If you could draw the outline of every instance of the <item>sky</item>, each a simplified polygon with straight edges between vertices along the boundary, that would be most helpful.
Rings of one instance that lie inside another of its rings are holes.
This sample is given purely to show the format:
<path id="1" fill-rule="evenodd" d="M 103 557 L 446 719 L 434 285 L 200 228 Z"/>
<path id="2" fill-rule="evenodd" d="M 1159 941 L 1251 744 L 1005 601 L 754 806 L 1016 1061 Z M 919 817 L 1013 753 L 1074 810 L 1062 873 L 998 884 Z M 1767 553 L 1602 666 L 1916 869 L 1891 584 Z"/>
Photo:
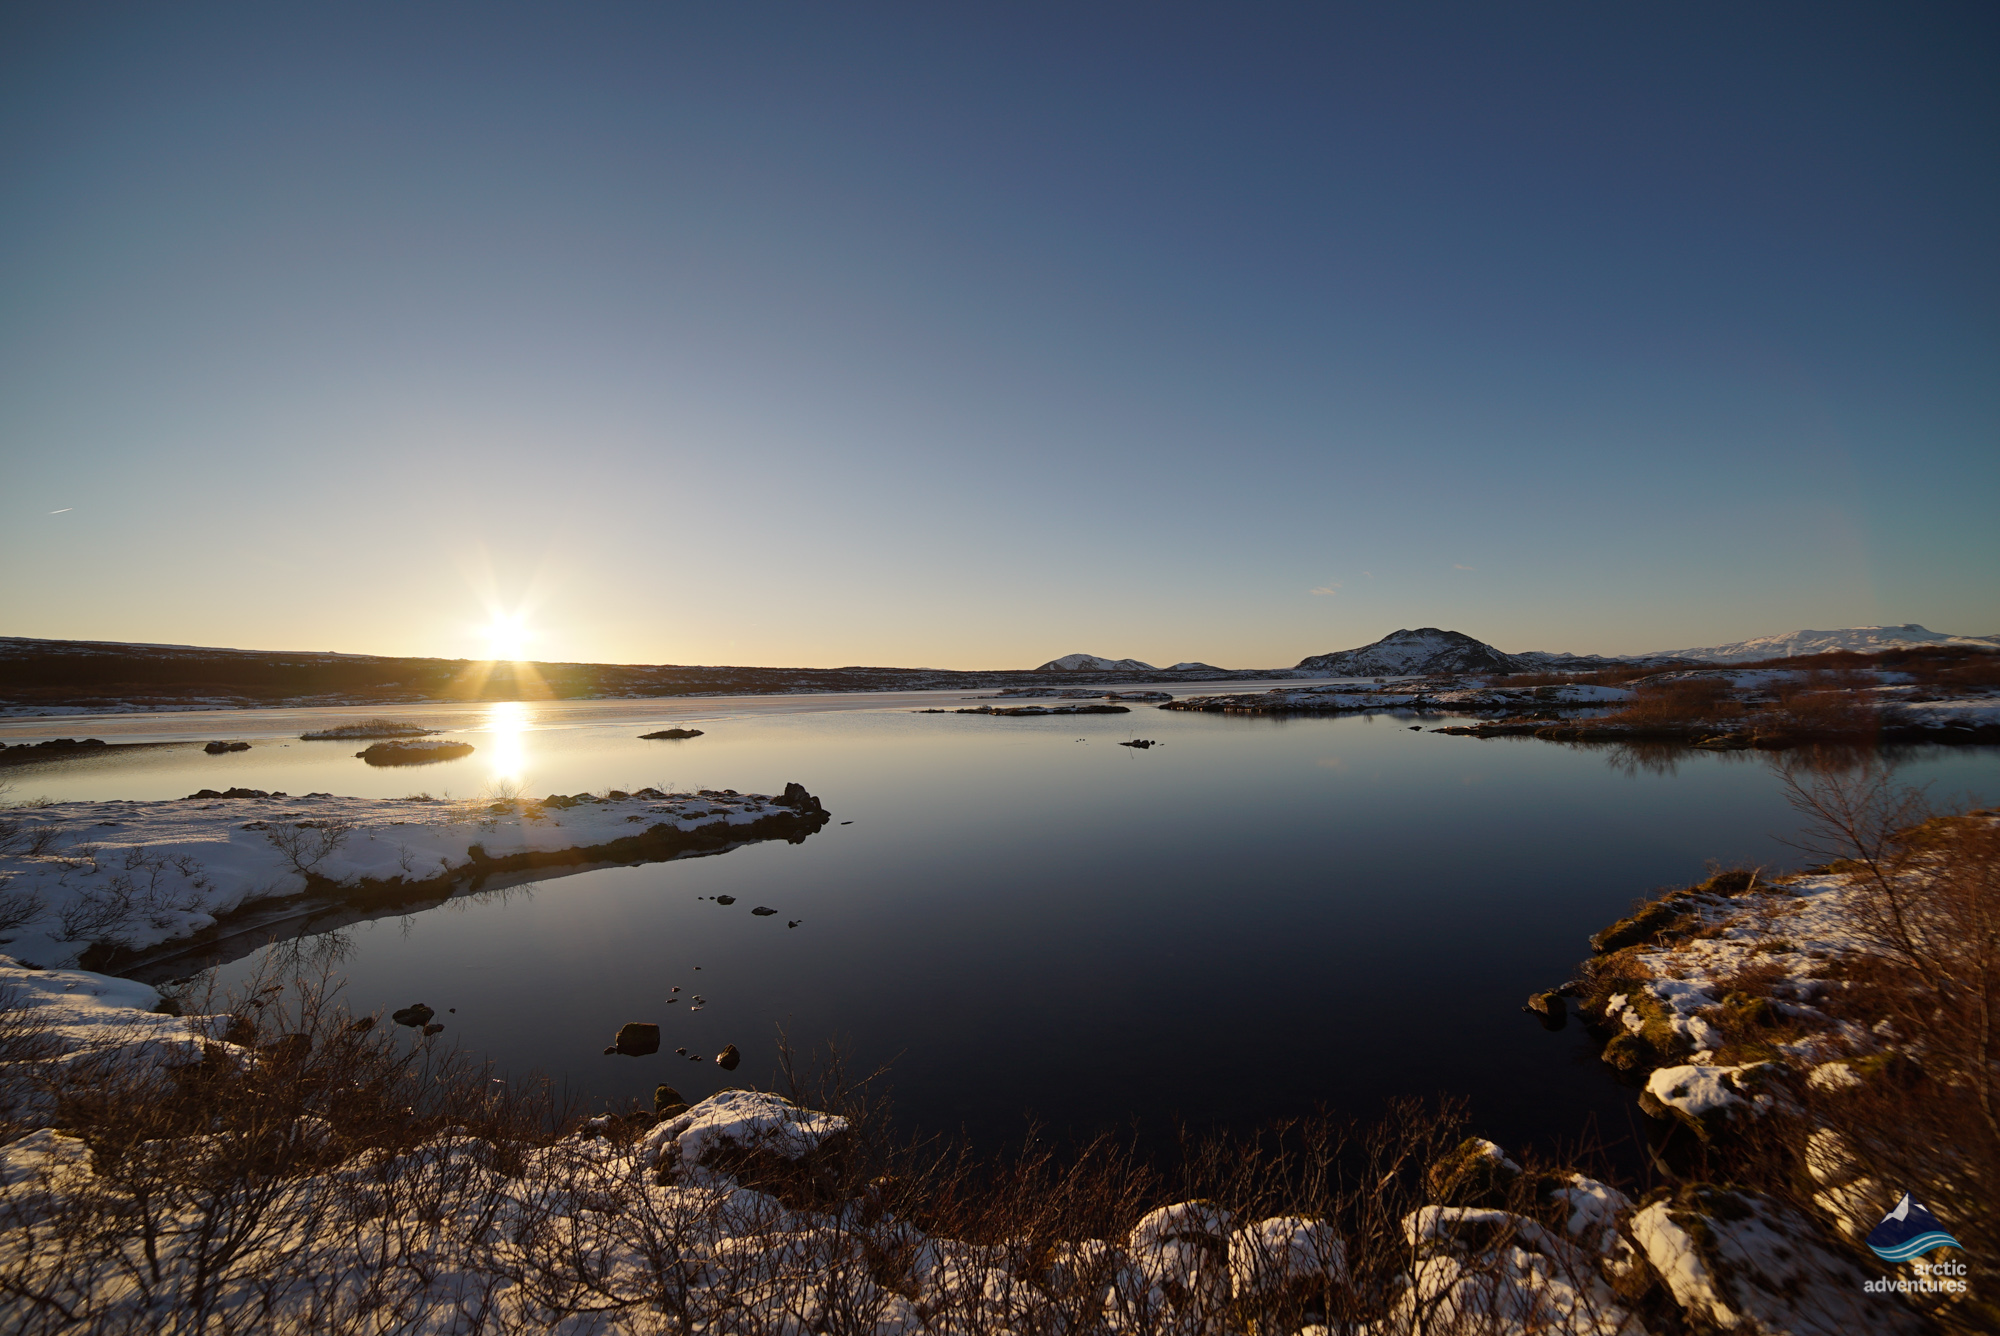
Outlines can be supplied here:
<path id="1" fill-rule="evenodd" d="M 1069 652 L 1267 668 L 1429 624 L 1512 649 L 1634 654 L 1792 631 L 1911 621 L 1962 635 L 2000 632 L 2000 8 L 1979 4 L 447 4 L 113 4 L 24 0 L 0 12 L 0 634 L 372 653 L 658 663 L 1026 667 Z"/>

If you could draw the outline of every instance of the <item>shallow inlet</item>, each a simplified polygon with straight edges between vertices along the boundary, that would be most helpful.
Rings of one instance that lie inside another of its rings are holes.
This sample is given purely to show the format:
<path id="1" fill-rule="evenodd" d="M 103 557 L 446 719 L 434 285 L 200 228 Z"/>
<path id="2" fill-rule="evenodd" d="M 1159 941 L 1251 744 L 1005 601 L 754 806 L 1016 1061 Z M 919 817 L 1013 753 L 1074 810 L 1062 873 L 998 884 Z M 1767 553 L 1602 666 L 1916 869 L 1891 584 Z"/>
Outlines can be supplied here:
<path id="1" fill-rule="evenodd" d="M 470 796 L 506 784 L 531 795 L 652 786 L 768 791 L 796 778 L 824 800 L 835 822 L 801 845 L 756 845 L 716 857 L 586 872 L 323 933 L 295 946 L 334 963 L 359 1011 L 428 1002 L 457 1041 L 517 1072 L 539 1068 L 595 1100 L 647 1099 L 661 1081 L 694 1098 L 728 1084 L 769 1080 L 780 1025 L 801 1048 L 841 1038 L 857 1068 L 891 1061 L 894 1107 L 905 1123 L 997 1144 L 1019 1137 L 1032 1117 L 1058 1131 L 1190 1123 L 1244 1128 L 1323 1105 L 1366 1118 L 1391 1094 L 1470 1096 L 1478 1129 L 1509 1145 L 1627 1134 L 1638 1114 L 1576 1027 L 1550 1035 L 1518 1010 L 1528 994 L 1566 979 L 1597 930 L 1654 887 L 1700 878 L 1707 859 L 1780 867 L 1799 857 L 1775 840 L 1796 828 L 1766 754 L 1655 754 L 1432 734 L 1436 717 L 1244 718 L 1138 709 L 1125 716 L 1029 718 L 912 714 L 962 696 L 928 693 L 870 699 L 643 701 L 72 719 L 6 723 L 8 742 L 41 736 L 184 737 L 191 745 L 21 768 L 16 796 L 174 798 L 201 787 Z M 355 759 L 353 744 L 298 742 L 297 733 L 363 714 L 419 718 L 476 747 L 465 760 L 384 772 Z M 1929 747 L 1894 757 L 1905 780 L 2000 799 L 2000 752 Z M 601 1055 L 619 1025 L 633 1019 L 663 1024 L 663 1052 L 640 1060 Z M 732 1042 L 746 1055 L 733 1077 L 672 1052 L 711 1055 Z M 705 737 L 649 743 L 638 734 L 692 722 Z M 200 739 L 249 738 L 249 752 L 205 756 Z M 249 977 L 250 957 L 216 971 L 223 985 Z M 1145 751 L 1115 745 L 1137 735 L 1164 744 Z"/>

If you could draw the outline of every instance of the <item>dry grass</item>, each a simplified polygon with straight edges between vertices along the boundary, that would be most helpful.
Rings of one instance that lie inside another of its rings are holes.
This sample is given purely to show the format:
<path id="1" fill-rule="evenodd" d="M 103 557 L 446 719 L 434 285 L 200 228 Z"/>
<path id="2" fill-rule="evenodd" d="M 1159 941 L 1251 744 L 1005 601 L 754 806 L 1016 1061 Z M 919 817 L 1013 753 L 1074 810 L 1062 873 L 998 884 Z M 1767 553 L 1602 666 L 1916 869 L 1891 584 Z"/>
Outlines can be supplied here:
<path id="1" fill-rule="evenodd" d="M 1715 724 L 1740 719 L 1744 707 L 1736 700 L 1729 681 L 1720 677 L 1690 677 L 1637 686 L 1630 702 L 1619 710 L 1604 716 L 1599 722 L 1640 727 L 1686 726 L 1692 724 Z"/>
<path id="2" fill-rule="evenodd" d="M 1568 1208 L 1548 1200 L 1549 1175 L 1505 1172 L 1465 1149 L 1463 1108 L 1404 1104 L 1370 1128 L 1315 1116 L 1245 1139 L 1187 1140 L 1176 1157 L 1156 1161 L 1111 1138 L 1064 1150 L 1033 1140 L 1019 1154 L 982 1158 L 950 1144 L 898 1142 L 865 1081 L 848 1082 L 836 1062 L 795 1079 L 799 1099 L 850 1117 L 853 1129 L 809 1164 L 745 1157 L 730 1164 L 744 1191 L 663 1187 L 631 1157 L 650 1112 L 580 1123 L 536 1090 L 510 1088 L 413 1032 L 350 1016 L 319 983 L 260 981 L 228 1001 L 230 1048 L 208 1041 L 200 1061 L 164 1069 L 122 1059 L 64 1061 L 19 1010 L 0 1010 L 10 1155 L 55 1151 L 0 1181 L 0 1286 L 11 1332 L 607 1332 L 874 1333 L 883 1322 L 953 1333 L 1282 1333 L 1315 1324 L 1342 1331 L 1396 1314 L 1400 1328 L 1469 1333 L 1517 1329 L 1490 1316 L 1509 1246 L 1532 1221 L 1560 1230 Z M 1411 1240 L 1403 1221 L 1426 1202 L 1514 1210 L 1444 1239 Z M 1574 1249 L 1554 1257 L 1586 1291 L 1608 1295 L 1590 1257 Z M 1269 1247 L 1228 1227 L 1289 1217 L 1297 1228 Z M 1147 1214 L 1169 1202 L 1196 1203 L 1164 1219 Z"/>

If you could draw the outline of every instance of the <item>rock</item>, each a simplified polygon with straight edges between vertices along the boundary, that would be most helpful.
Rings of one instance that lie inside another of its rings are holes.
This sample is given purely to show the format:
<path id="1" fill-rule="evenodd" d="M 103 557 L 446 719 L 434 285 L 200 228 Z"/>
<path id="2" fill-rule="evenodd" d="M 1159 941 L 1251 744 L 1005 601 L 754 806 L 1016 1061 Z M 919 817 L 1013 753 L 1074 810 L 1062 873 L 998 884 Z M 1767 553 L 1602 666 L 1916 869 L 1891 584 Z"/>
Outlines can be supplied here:
<path id="1" fill-rule="evenodd" d="M 1451 1205 L 1494 1207 L 1506 1204 L 1512 1186 L 1522 1173 L 1521 1166 L 1508 1158 L 1496 1143 L 1477 1137 L 1468 1138 L 1427 1167 L 1425 1183 L 1434 1199 Z"/>
<path id="2" fill-rule="evenodd" d="M 241 741 L 210 741 L 204 747 L 205 752 L 210 755 L 249 750 L 251 744 Z"/>
<path id="3" fill-rule="evenodd" d="M 751 913 L 755 916 L 770 916 L 775 915 L 776 911 L 770 908 L 762 906 L 759 906 L 752 909 Z"/>
<path id="4" fill-rule="evenodd" d="M 792 1208 L 823 1209 L 839 1199 L 849 1128 L 845 1119 L 803 1109 L 774 1094 L 727 1089 L 656 1125 L 641 1142 L 641 1152 L 658 1170 L 657 1182 L 672 1183 L 700 1165 L 733 1176 L 746 1188 L 770 1193 Z"/>
<path id="5" fill-rule="evenodd" d="M 654 1094 L 654 1113 L 663 1117 L 685 1112 L 689 1106 L 680 1093 L 669 1085 L 661 1084 L 656 1087 Z"/>
<path id="6" fill-rule="evenodd" d="M 741 1056 L 735 1044 L 729 1044 L 716 1056 L 715 1061 L 718 1066 L 727 1071 L 733 1071 L 740 1064 Z"/>
<path id="7" fill-rule="evenodd" d="M 1533 994 L 1524 1009 L 1536 1014 L 1545 1028 L 1552 1031 L 1561 1029 L 1567 1024 L 1568 1010 L 1566 999 L 1557 990 Z"/>
<path id="8" fill-rule="evenodd" d="M 1155 740 L 1139 739 L 1121 742 L 1116 745 L 1140 749 L 1149 749 L 1159 744 Z"/>
<path id="9" fill-rule="evenodd" d="M 787 924 L 788 928 L 796 928 L 801 921 L 797 920 L 791 920 Z"/>
<path id="10" fill-rule="evenodd" d="M 825 810 L 819 799 L 810 794 L 802 785 L 795 782 L 788 782 L 781 796 L 772 800 L 774 805 L 789 808 L 801 813 L 824 814 Z"/>
<path id="11" fill-rule="evenodd" d="M 379 742 L 354 755 L 371 765 L 380 766 L 425 764 L 459 758 L 472 754 L 475 749 L 471 744 L 427 739 Z"/>
<path id="12" fill-rule="evenodd" d="M 1892 1294 L 1873 1292 L 1877 1279 L 1815 1221 L 1781 1200 L 1748 1191 L 1697 1183 L 1680 1187 L 1672 1196 L 1650 1203 L 1630 1217 L 1630 1235 L 1695 1329 L 1769 1333 L 1882 1333 L 1889 1336 L 1927 1331 L 1927 1324 Z"/>
<path id="13" fill-rule="evenodd" d="M 434 1022 L 423 1025 L 422 1029 L 422 1034 L 426 1036 L 433 1036 L 441 1032 L 446 1027 L 441 1023 Z"/>
<path id="14" fill-rule="evenodd" d="M 660 1027 L 653 1023 L 629 1022 L 622 1026 L 617 1033 L 612 1048 L 606 1051 L 629 1056 L 644 1056 L 658 1052 L 660 1047 Z"/>
<path id="15" fill-rule="evenodd" d="M 736 902 L 736 897 L 724 894 L 715 896 L 715 902 L 722 905 L 732 905 Z"/>
<path id="16" fill-rule="evenodd" d="M 435 1014 L 434 1009 L 420 1002 L 409 1007 L 392 1012 L 390 1017 L 395 1023 L 414 1028 L 422 1027 L 430 1022 Z"/>
<path id="17" fill-rule="evenodd" d="M 641 740 L 672 740 L 685 739 L 703 736 L 705 731 L 697 729 L 669 728 L 644 735 L 640 735 Z"/>

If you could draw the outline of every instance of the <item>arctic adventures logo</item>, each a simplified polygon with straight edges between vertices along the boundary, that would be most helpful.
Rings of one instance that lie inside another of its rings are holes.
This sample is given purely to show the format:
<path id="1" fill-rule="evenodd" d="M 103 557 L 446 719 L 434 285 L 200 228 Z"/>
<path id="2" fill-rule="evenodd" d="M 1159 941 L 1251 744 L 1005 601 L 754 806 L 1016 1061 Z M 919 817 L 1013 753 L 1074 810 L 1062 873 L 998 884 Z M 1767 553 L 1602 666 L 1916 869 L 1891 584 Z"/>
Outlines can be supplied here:
<path id="1" fill-rule="evenodd" d="M 1963 1251 L 1963 1247 L 1922 1204 L 1914 1201 L 1907 1191 L 1867 1237 L 1866 1244 L 1878 1257 L 1893 1263 L 1911 1263 L 1915 1279 L 1883 1278 L 1866 1282 L 1863 1289 L 1875 1293 L 1891 1292 L 1963 1294 L 1967 1288 L 1965 1264 L 1958 1261 L 1928 1262 L 1916 1259 L 1933 1250 L 1948 1247 Z"/>

